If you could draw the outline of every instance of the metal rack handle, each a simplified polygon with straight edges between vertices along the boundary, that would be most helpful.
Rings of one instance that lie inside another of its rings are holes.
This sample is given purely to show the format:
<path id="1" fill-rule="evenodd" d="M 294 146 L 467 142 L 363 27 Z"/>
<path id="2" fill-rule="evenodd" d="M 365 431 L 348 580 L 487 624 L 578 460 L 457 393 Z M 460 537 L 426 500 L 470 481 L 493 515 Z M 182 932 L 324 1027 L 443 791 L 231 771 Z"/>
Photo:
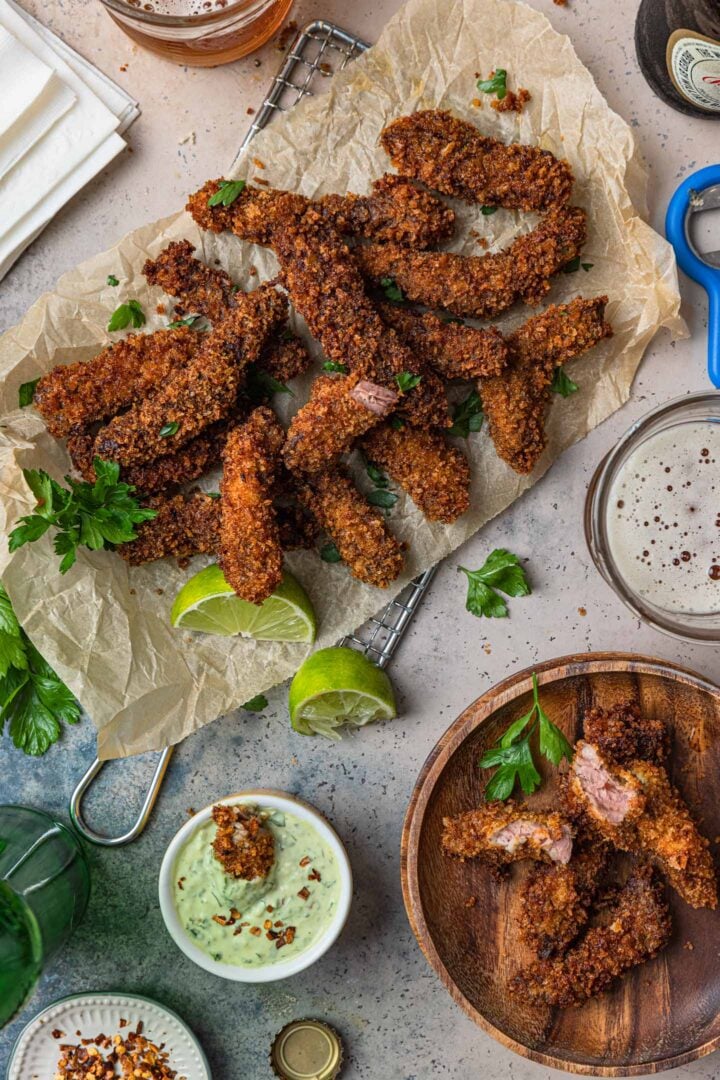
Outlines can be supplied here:
<path id="1" fill-rule="evenodd" d="M 139 816 L 129 831 L 117 837 L 110 837 L 96 832 L 84 820 L 82 809 L 82 802 L 92 783 L 106 763 L 96 758 L 75 788 L 69 804 L 69 813 L 75 829 L 89 842 L 104 847 L 119 847 L 129 843 L 138 837 L 145 827 L 157 799 L 174 747 L 169 745 L 162 753 L 153 775 L 151 783 L 143 802 Z"/>

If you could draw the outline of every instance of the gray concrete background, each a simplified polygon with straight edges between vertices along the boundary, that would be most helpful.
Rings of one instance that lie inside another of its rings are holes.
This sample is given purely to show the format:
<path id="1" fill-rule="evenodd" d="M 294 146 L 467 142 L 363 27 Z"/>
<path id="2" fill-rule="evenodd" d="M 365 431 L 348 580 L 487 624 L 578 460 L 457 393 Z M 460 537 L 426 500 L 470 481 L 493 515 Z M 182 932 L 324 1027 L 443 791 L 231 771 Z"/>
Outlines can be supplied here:
<path id="1" fill-rule="evenodd" d="M 266 1055 L 274 1033 L 291 1017 L 323 1016 L 342 1031 L 350 1054 L 349 1079 L 410 1080 L 438 1077 L 537 1080 L 549 1072 L 506 1051 L 473 1025 L 444 992 L 414 942 L 404 913 L 399 880 L 399 843 L 403 815 L 417 772 L 440 734 L 471 700 L 520 667 L 572 652 L 620 648 L 657 655 L 718 677 L 718 650 L 680 643 L 637 624 L 600 580 L 586 554 L 581 518 L 585 488 L 598 460 L 637 416 L 672 396 L 705 388 L 705 295 L 683 279 L 684 311 L 693 336 L 672 346 L 663 334 L 652 344 L 637 380 L 632 402 L 562 458 L 541 483 L 443 565 L 391 670 L 401 703 L 401 718 L 335 745 L 299 738 L 288 729 L 285 686 L 275 690 L 263 715 L 234 714 L 218 720 L 177 749 L 152 823 L 141 840 L 119 852 L 93 851 L 94 892 L 88 917 L 16 1022 L 0 1033 L 0 1075 L 19 1027 L 47 1003 L 70 992 L 112 989 L 146 993 L 178 1010 L 201 1037 L 218 1080 L 260 1080 L 269 1075 Z M 357 888 L 349 923 L 338 944 L 313 969 L 282 983 L 257 988 L 221 982 L 191 965 L 165 934 L 156 899 L 157 872 L 167 842 L 185 819 L 186 811 L 246 786 L 274 786 L 302 795 L 328 816 L 348 845 Z M 96 0 L 31 0 L 29 8 L 140 99 L 144 114 L 128 135 L 134 152 L 123 156 L 64 210 L 0 285 L 0 321 L 4 330 L 67 268 L 113 243 L 131 227 L 175 210 L 194 187 L 227 166 L 281 54 L 269 46 L 261 51 L 259 69 L 250 58 L 210 72 L 174 67 L 136 49 L 107 18 Z M 622 0 L 571 0 L 567 8 L 533 0 L 573 42 L 613 107 L 632 124 L 649 168 L 652 221 L 660 227 L 669 195 L 686 173 L 717 160 L 720 124 L 683 117 L 654 98 L 639 74 L 631 39 L 636 5 Z M 0 800 L 29 803 L 64 817 L 70 792 L 94 754 L 94 729 L 85 720 L 42 760 L 28 760 L 0 741 Z M 464 588 L 456 565 L 477 565 L 498 545 L 507 545 L 529 561 L 534 596 L 514 603 L 510 620 L 478 621 L 464 611 Z M 153 766 L 146 759 L 110 765 L 87 810 L 95 823 L 117 832 L 130 821 Z M 332 18 L 372 41 L 397 5 L 396 0 L 349 6 L 346 0 L 300 0 L 292 14 L 300 25 L 316 17 Z M 682 1071 L 687 1076 L 715 1077 L 719 1066 L 714 1056 Z M 195 144 L 179 144 L 192 131 Z"/>

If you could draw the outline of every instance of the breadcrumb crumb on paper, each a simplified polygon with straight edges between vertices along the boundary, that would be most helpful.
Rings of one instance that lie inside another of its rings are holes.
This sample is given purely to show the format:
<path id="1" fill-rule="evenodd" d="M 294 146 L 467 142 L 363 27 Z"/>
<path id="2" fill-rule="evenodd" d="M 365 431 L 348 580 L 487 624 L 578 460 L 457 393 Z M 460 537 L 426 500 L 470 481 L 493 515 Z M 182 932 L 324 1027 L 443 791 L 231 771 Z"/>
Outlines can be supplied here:
<path id="1" fill-rule="evenodd" d="M 538 146 L 568 160 L 577 181 L 571 198 L 589 214 L 589 234 L 581 257 L 594 268 L 553 278 L 552 303 L 565 303 L 579 294 L 610 297 L 606 314 L 615 334 L 572 363 L 572 376 L 582 389 L 566 401 L 553 394 L 546 425 L 548 444 L 531 475 L 518 476 L 496 454 L 485 429 L 462 442 L 472 474 L 470 508 L 451 526 L 430 523 L 402 492 L 387 521 L 398 540 L 411 542 L 401 574 L 384 594 L 353 579 L 343 564 L 324 564 L 313 551 L 292 551 L 285 560 L 311 596 L 320 625 L 317 647 L 328 646 L 359 625 L 416 574 L 444 557 L 531 486 L 560 454 L 626 402 L 643 350 L 661 325 L 681 334 L 675 262 L 670 248 L 638 215 L 645 202 L 645 180 L 628 125 L 609 108 L 566 37 L 555 32 L 545 15 L 515 0 L 470 0 L 449 6 L 432 0 L 410 0 L 387 24 L 375 46 L 329 80 L 329 92 L 278 118 L 253 141 L 252 154 L 264 162 L 269 186 L 313 197 L 350 191 L 369 195 L 372 181 L 393 169 L 378 140 L 387 122 L 420 109 L 448 109 L 493 138 Z M 172 598 L 189 576 L 168 559 L 133 569 L 110 552 L 81 552 L 76 568 L 61 579 L 48 537 L 13 554 L 0 551 L 0 575 L 34 643 L 78 697 L 99 729 L 99 756 L 107 758 L 156 749 L 172 743 L 294 673 L 307 651 L 306 646 L 176 634 L 167 623 Z M 33 504 L 20 470 L 31 465 L 48 469 L 59 481 L 70 466 L 64 446 L 53 441 L 33 407 L 18 411 L 18 388 L 58 364 L 89 360 L 108 344 L 107 323 L 113 306 L 132 295 L 144 305 L 148 330 L 160 329 L 168 320 L 153 311 L 161 293 L 145 284 L 141 267 L 172 241 L 190 240 L 205 264 L 223 270 L 246 291 L 278 274 L 273 253 L 229 235 L 202 233 L 185 212 L 172 217 L 137 229 L 107 253 L 97 255 L 69 273 L 0 342 L 0 435 L 0 503 L 8 530 Z M 533 226 L 506 209 L 484 218 L 478 205 L 458 203 L 455 252 L 478 254 L 471 228 L 490 240 L 490 252 L 509 247 L 518 231 Z M 512 118 L 472 106 L 477 71 L 488 72 L 500 62 L 533 96 L 532 107 Z M 285 423 L 307 399 L 310 380 L 306 376 L 272 401 Z M 529 311 L 515 310 L 497 320 L 505 335 L 527 320 Z M 123 279 L 123 296 L 108 298 L 105 280 L 112 272 Z M 233 175 L 247 180 L 257 171 L 248 158 L 240 160 Z M 204 489 L 218 491 L 218 472 L 202 478 Z M 202 568 L 209 556 L 194 558 L 189 571 Z M 352 459 L 353 473 L 361 483 L 361 465 Z"/>

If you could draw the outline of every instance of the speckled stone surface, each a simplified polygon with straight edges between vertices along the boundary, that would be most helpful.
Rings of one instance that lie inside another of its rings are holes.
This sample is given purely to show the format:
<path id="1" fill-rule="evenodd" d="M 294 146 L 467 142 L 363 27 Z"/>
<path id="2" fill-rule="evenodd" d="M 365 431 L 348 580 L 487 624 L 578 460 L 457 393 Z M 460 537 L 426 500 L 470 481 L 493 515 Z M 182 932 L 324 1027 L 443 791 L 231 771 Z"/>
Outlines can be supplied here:
<path id="1" fill-rule="evenodd" d="M 655 654 L 718 677 L 718 649 L 682 644 L 638 624 L 599 578 L 586 552 L 581 519 L 586 487 L 595 465 L 632 421 L 657 403 L 708 385 L 705 373 L 706 308 L 703 293 L 683 279 L 684 312 L 693 336 L 672 346 L 664 335 L 650 346 L 629 405 L 564 456 L 538 485 L 443 566 L 392 668 L 402 716 L 337 745 L 293 736 L 288 727 L 285 686 L 274 691 L 263 715 L 236 714 L 216 721 L 177 750 L 152 823 L 138 843 L 117 852 L 93 851 L 94 893 L 86 920 L 22 1013 L 0 1036 L 0 1075 L 20 1026 L 59 995 L 88 989 L 144 992 L 175 1008 L 201 1037 L 218 1080 L 261 1080 L 269 1075 L 267 1052 L 274 1033 L 291 1017 L 322 1016 L 342 1031 L 349 1051 L 348 1078 L 415 1080 L 437 1077 L 533 1080 L 549 1073 L 495 1044 L 454 1006 L 419 952 L 404 915 L 399 879 L 399 843 L 403 814 L 417 772 L 437 738 L 470 701 L 519 667 L 575 651 L 621 649 Z M 357 885 L 350 921 L 338 944 L 313 969 L 285 982 L 256 988 L 222 982 L 190 965 L 164 932 L 156 895 L 157 871 L 166 845 L 191 808 L 251 785 L 272 786 L 300 794 L 328 816 L 348 845 Z M 176 210 L 187 192 L 228 165 L 281 55 L 270 44 L 256 56 L 217 70 L 180 69 L 141 52 L 111 23 L 96 0 L 32 0 L 31 10 L 140 98 L 144 114 L 128 134 L 133 153 L 124 155 L 63 211 L 0 285 L 0 322 L 5 329 L 67 268 L 111 244 L 132 226 Z M 649 168 L 652 222 L 659 228 L 669 196 L 685 174 L 717 159 L 720 125 L 676 114 L 653 96 L 639 74 L 632 43 L 635 4 L 619 0 L 570 0 L 566 8 L 534 0 L 559 30 L 567 31 L 613 107 L 632 124 Z M 73 785 L 93 756 L 93 728 L 86 720 L 41 761 L 28 760 L 0 742 L 0 801 L 25 802 L 64 816 Z M 498 545 L 507 545 L 530 562 L 534 596 L 514 603 L 510 620 L 480 623 L 464 610 L 464 586 L 456 564 L 477 565 Z M 109 766 L 87 809 L 93 822 L 117 832 L 126 826 L 139 804 L 152 762 L 139 760 Z M 352 6 L 345 0 L 300 0 L 292 15 L 301 24 L 319 16 L 334 19 L 372 41 L 397 4 L 392 0 Z M 714 1077 L 720 1068 L 714 1056 L 683 1070 L 683 1075 Z"/>

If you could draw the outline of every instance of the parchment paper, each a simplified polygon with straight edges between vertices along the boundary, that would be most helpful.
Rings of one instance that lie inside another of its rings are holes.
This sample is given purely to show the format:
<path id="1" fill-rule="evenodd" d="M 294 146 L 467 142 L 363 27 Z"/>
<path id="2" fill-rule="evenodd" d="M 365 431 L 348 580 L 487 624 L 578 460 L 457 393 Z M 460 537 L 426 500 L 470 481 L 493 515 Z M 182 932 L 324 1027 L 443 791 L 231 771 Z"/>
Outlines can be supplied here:
<path id="1" fill-rule="evenodd" d="M 329 94 L 306 100 L 257 136 L 235 174 L 312 195 L 333 191 L 365 191 L 389 166 L 376 138 L 391 118 L 422 108 L 445 106 L 503 140 L 536 143 L 571 161 L 577 179 L 574 200 L 588 210 L 590 235 L 582 260 L 593 264 L 592 271 L 557 276 L 551 300 L 607 293 L 615 336 L 572 365 L 569 372 L 582 389 L 567 400 L 555 397 L 549 420 L 550 446 L 530 478 L 519 477 L 496 457 L 486 431 L 471 436 L 466 446 L 472 460 L 472 509 L 452 527 L 431 524 L 402 496 L 389 518 L 394 532 L 411 543 L 406 570 L 394 590 L 448 554 L 537 480 L 564 449 L 582 437 L 625 402 L 645 347 L 660 326 L 682 335 L 675 264 L 670 247 L 643 222 L 631 203 L 643 210 L 645 182 L 628 125 L 610 110 L 566 37 L 557 34 L 543 15 L 513 0 L 410 0 L 387 26 L 376 46 L 332 79 Z M 114 553 L 82 551 L 74 569 L 61 577 L 49 536 L 11 555 L 0 544 L 0 573 L 26 631 L 96 722 L 100 757 L 111 758 L 164 747 L 293 674 L 308 651 L 306 647 L 195 635 L 172 630 L 167 619 L 174 595 L 189 575 L 169 560 L 132 570 Z M 150 330 L 166 324 L 169 316 L 154 313 L 161 294 L 145 285 L 141 265 L 173 239 L 189 237 L 209 264 L 217 258 L 246 289 L 276 272 L 273 255 L 228 236 L 201 235 L 185 212 L 141 228 L 59 280 L 56 291 L 40 298 L 20 324 L 0 338 L 0 531 L 4 536 L 35 502 L 21 475 L 22 467 L 43 467 L 59 479 L 70 467 L 64 446 L 52 440 L 33 409 L 17 410 L 18 387 L 56 364 L 89 359 L 106 343 L 108 314 L 127 296 L 144 303 Z M 388 593 L 353 581 L 342 564 L 326 565 L 313 552 L 291 553 L 286 560 L 311 595 L 321 626 L 316 648 L 332 644 L 388 602 Z M 457 204 L 461 227 L 454 249 L 482 254 L 472 228 L 500 248 L 536 218 L 503 211 L 484 218 L 477 209 Z M 495 113 L 484 94 L 483 108 L 474 107 L 476 72 L 485 76 L 498 65 L 507 68 L 511 87 L 528 87 L 533 99 L 522 115 Z M 288 414 L 303 400 L 307 388 L 300 384 L 291 403 L 282 395 L 274 403 Z M 518 308 L 497 323 L 507 330 L 533 313 Z M 121 289 L 104 285 L 109 272 L 121 279 Z M 216 489 L 217 476 L 202 483 Z"/>

